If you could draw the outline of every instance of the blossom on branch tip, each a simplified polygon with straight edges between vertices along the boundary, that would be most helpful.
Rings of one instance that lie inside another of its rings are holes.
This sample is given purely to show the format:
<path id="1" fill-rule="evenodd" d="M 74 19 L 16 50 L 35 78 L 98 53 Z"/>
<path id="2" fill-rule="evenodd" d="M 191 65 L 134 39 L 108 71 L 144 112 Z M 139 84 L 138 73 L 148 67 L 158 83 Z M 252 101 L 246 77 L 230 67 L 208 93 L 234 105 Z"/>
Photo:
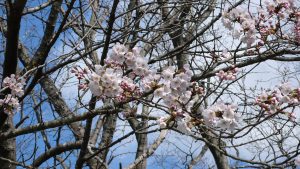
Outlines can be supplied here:
<path id="1" fill-rule="evenodd" d="M 283 108 L 287 106 L 298 104 L 300 103 L 300 95 L 299 88 L 293 89 L 289 83 L 283 83 L 272 91 L 267 92 L 263 91 L 256 99 L 256 104 L 262 108 L 264 110 L 271 114 L 275 113 L 279 111 L 288 116 L 289 119 L 293 121 L 296 117 L 295 113 L 293 111 L 292 113 L 282 112 L 282 108 Z"/>
<path id="2" fill-rule="evenodd" d="M 238 68 L 234 67 L 232 67 L 232 69 L 225 72 L 226 71 L 220 70 L 217 74 L 216 72 L 216 76 L 218 76 L 220 80 L 236 80 L 237 72 L 238 72 Z"/>

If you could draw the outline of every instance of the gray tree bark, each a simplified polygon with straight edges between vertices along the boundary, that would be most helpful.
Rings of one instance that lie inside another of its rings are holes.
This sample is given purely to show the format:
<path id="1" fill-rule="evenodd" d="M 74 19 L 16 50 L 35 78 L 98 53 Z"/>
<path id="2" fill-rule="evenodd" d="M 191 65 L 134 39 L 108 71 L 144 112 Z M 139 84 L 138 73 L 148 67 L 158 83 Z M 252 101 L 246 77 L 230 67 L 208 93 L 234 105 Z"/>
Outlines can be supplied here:
<path id="1" fill-rule="evenodd" d="M 222 153 L 213 146 L 211 145 L 207 145 L 213 156 L 215 161 L 215 163 L 218 169 L 230 169 L 230 168 L 227 156 L 226 155 Z M 214 145 L 218 145 L 221 147 L 225 146 L 225 143 L 221 140 L 220 142 L 219 139 L 215 138 L 212 137 L 208 135 L 209 136 L 206 136 L 210 143 Z M 223 148 L 220 148 L 224 151 L 227 151 Z M 220 143 L 222 145 L 219 145 Z"/>
<path id="2" fill-rule="evenodd" d="M 138 134 L 137 132 L 136 136 L 137 142 L 138 144 L 136 156 L 136 159 L 146 152 L 147 151 L 148 139 L 147 134 Z M 141 123 L 137 129 L 138 130 L 142 129 L 141 132 L 147 132 L 148 123 L 148 119 L 146 118 L 145 117 L 149 115 L 149 107 L 144 105 L 142 111 L 142 118 Z M 146 158 L 136 166 L 136 169 L 146 169 L 147 167 L 147 158 Z"/>

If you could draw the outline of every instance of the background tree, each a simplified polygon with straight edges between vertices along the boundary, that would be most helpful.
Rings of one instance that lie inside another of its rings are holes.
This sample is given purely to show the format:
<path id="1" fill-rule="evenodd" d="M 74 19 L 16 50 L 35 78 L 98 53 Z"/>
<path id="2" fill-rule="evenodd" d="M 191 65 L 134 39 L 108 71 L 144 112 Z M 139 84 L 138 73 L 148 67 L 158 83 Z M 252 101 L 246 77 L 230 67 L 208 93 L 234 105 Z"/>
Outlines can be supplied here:
<path id="1" fill-rule="evenodd" d="M 295 168 L 300 161 L 297 157 L 299 153 L 299 107 L 300 93 L 297 64 L 300 59 L 300 2 L 295 0 L 278 0 L 274 1 L 244 0 L 236 1 L 220 0 L 193 1 L 159 0 L 155 1 L 121 0 L 108 1 L 104 0 L 8 0 L 0 3 L 0 28 L 2 44 L 0 48 L 2 70 L 1 74 L 0 117 L 0 162 L 2 168 L 106 168 L 217 168 L 221 169 L 234 168 Z"/>

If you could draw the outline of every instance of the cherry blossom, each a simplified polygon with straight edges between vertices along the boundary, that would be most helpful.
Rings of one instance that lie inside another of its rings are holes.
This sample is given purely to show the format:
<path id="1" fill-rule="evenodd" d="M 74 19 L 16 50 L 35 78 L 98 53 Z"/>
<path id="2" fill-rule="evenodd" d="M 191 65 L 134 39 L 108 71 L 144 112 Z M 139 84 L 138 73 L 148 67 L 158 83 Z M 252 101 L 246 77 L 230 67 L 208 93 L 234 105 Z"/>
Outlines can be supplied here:
<path id="1" fill-rule="evenodd" d="M 24 93 L 23 87 L 25 84 L 25 79 L 21 78 L 19 78 L 15 75 L 13 74 L 9 77 L 4 78 L 3 83 L 3 87 L 6 87 L 10 89 L 11 93 L 12 94 L 7 94 L 4 99 L 0 99 L 0 107 L 1 105 L 4 109 L 4 112 L 8 114 L 8 115 L 12 115 L 14 111 L 18 111 L 19 109 L 19 101 L 17 97 L 21 97 Z"/>
<path id="2" fill-rule="evenodd" d="M 192 118 L 186 113 L 184 114 L 180 117 L 178 115 L 176 122 L 177 120 L 177 124 L 176 129 L 180 131 L 185 134 L 190 134 L 192 133 L 191 129 L 192 125 L 191 122 Z"/>
<path id="3" fill-rule="evenodd" d="M 229 70 L 226 72 L 222 70 L 220 70 L 217 74 L 216 72 L 216 76 L 218 76 L 220 80 L 235 80 L 237 75 L 238 70 L 239 69 L 233 66 L 231 70 Z"/>
<path id="4" fill-rule="evenodd" d="M 287 106 L 295 104 L 299 104 L 300 96 L 300 88 L 293 89 L 289 83 L 283 83 L 272 91 L 266 92 L 268 91 L 263 91 L 256 99 L 256 104 L 266 111 L 271 114 L 275 113 L 280 110 L 281 111 L 286 106 Z M 290 112 L 283 112 L 292 120 L 296 118 L 294 112 L 288 113 Z"/>
<path id="5" fill-rule="evenodd" d="M 286 33 L 277 33 L 277 31 L 283 28 L 279 29 L 280 23 L 286 23 L 288 22 L 294 24 L 294 39 L 296 43 L 300 40 L 299 12 L 297 8 L 296 8 L 293 0 L 278 0 L 274 1 L 265 1 L 265 6 L 258 8 L 258 15 L 254 15 L 239 7 L 233 9 L 229 12 L 224 12 L 222 20 L 224 27 L 233 32 L 232 34 L 234 38 L 240 38 L 241 41 L 249 47 L 256 42 L 258 46 L 263 46 L 265 41 L 274 34 L 276 38 L 277 37 L 282 36 L 282 38 L 289 38 Z M 233 26 L 235 22 L 239 24 L 234 26 Z M 292 35 L 292 32 L 288 33 Z"/>
<path id="6" fill-rule="evenodd" d="M 255 20 L 251 18 L 251 16 L 246 12 L 240 8 L 235 8 L 237 9 L 233 9 L 231 12 L 227 13 L 223 13 L 222 23 L 227 29 L 232 30 L 233 28 L 233 26 L 232 26 L 234 22 L 239 22 L 241 26 L 240 30 L 236 30 L 238 31 L 234 33 L 236 38 L 238 38 L 240 34 L 238 32 L 244 31 L 244 35 L 241 39 L 241 41 L 247 44 L 247 46 L 249 46 L 254 43 L 255 39 L 256 39 L 255 34 L 256 33 L 255 28 Z"/>
<path id="7" fill-rule="evenodd" d="M 228 50 L 223 50 L 221 56 L 223 59 L 227 59 L 231 57 L 230 52 L 229 54 Z"/>
<path id="8" fill-rule="evenodd" d="M 112 54 L 111 54 L 109 59 L 108 60 L 108 61 L 117 63 L 122 64 L 125 60 L 125 54 L 127 53 L 128 49 L 122 44 L 117 43 L 112 49 Z"/>
<path id="9" fill-rule="evenodd" d="M 89 80 L 89 87 L 92 93 L 96 96 L 109 97 L 109 98 L 116 97 L 122 93 L 124 91 L 123 90 L 119 84 L 122 82 L 122 70 L 118 69 L 107 68 L 103 69 L 99 64 L 96 68 L 96 72 L 94 72 L 91 74 L 91 78 Z"/>
<path id="10" fill-rule="evenodd" d="M 175 67 L 168 67 L 164 70 L 162 72 L 161 78 L 158 84 L 161 87 L 155 91 L 154 94 L 157 98 L 158 97 L 162 98 L 164 104 L 174 111 L 179 111 L 179 112 L 183 110 L 189 112 L 190 112 L 191 109 L 197 97 L 192 97 L 192 92 L 193 90 L 191 81 L 192 73 L 190 70 L 188 65 L 184 65 L 184 69 L 176 71 Z M 198 88 L 197 91 L 198 89 L 201 93 L 201 89 Z"/>
<path id="11" fill-rule="evenodd" d="M 3 81 L 3 87 L 7 87 L 11 89 L 12 95 L 18 96 L 19 97 L 23 95 L 24 94 L 23 87 L 25 84 L 25 80 L 22 78 L 17 78 L 13 73 L 10 77 L 6 77 Z"/>
<path id="12" fill-rule="evenodd" d="M 167 118 L 165 117 L 161 117 L 157 120 L 157 124 L 159 124 L 161 128 L 165 128 L 167 126 L 166 122 Z"/>
<path id="13" fill-rule="evenodd" d="M 236 110 L 236 106 L 230 104 L 218 103 L 204 110 L 202 114 L 206 124 L 224 129 L 232 130 L 236 128 L 238 125 L 238 114 L 234 111 Z"/>

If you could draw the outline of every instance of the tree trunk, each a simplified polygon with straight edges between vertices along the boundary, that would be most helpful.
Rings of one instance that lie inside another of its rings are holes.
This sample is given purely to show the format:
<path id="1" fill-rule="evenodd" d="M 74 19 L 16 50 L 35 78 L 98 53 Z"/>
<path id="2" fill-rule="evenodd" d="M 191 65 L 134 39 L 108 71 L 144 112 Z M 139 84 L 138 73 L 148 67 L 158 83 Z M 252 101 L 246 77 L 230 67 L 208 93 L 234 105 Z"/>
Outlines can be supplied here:
<path id="1" fill-rule="evenodd" d="M 215 161 L 215 163 L 218 169 L 230 169 L 228 159 L 226 155 L 225 155 L 215 148 L 215 147 L 216 146 L 220 146 L 218 147 L 223 151 L 227 151 L 221 147 L 225 147 L 225 142 L 216 138 L 213 137 L 208 134 L 203 134 L 203 137 L 207 139 L 211 144 L 207 144 L 207 145 L 213 156 Z"/>
<path id="2" fill-rule="evenodd" d="M 104 118 L 106 118 L 104 123 L 103 128 L 101 140 L 101 142 L 99 145 L 99 149 L 106 148 L 106 149 L 102 151 L 99 155 L 100 159 L 104 162 L 106 162 L 106 158 L 109 151 L 110 147 L 106 147 L 108 146 L 112 143 L 114 132 L 115 134 L 116 123 L 117 119 L 117 115 L 115 114 L 109 114 Z M 103 164 L 98 164 L 97 169 L 105 169 L 105 165 L 104 167 Z"/>
<path id="3" fill-rule="evenodd" d="M 16 150 L 15 152 L 16 144 L 16 140 L 15 138 L 11 138 L 11 139 L 4 140 L 0 140 L 0 157 L 6 159 L 5 161 L 0 159 L 1 169 L 12 169 L 16 168 L 16 166 L 7 161 L 9 160 L 16 161 Z M 3 133 L 14 128 L 13 123 L 12 117 L 10 116 L 9 116 L 6 122 L 0 129 L 0 133 Z"/>
<path id="4" fill-rule="evenodd" d="M 6 42 L 5 57 L 4 61 L 3 68 L 2 80 L 7 77 L 8 77 L 12 74 L 16 74 L 18 50 L 19 33 L 21 22 L 22 13 L 25 6 L 27 0 L 19 0 L 12 3 L 13 2 L 8 2 L 6 7 L 7 11 L 7 23 Z M 8 161 L 15 161 L 16 157 L 16 138 L 11 138 L 13 139 L 0 140 L 0 157 L 4 159 L 0 159 L 1 169 L 13 169 L 17 167 Z M 10 116 L 5 113 L 1 107 L 0 114 L 0 134 L 13 129 L 14 129 L 13 120 L 13 115 Z M 0 99 L 4 99 L 5 95 L 10 94 L 10 90 L 5 90 L 0 97 Z M 2 85 L 1 83 L 1 87 L 3 87 Z"/>
<path id="5" fill-rule="evenodd" d="M 146 152 L 147 151 L 147 147 L 148 139 L 147 134 L 136 134 L 137 142 L 138 144 L 136 156 L 136 159 Z M 144 129 L 139 132 L 147 132 L 148 123 L 148 119 L 143 117 L 142 120 L 142 124 L 137 129 L 137 130 L 142 129 Z M 136 169 L 146 169 L 147 167 L 147 158 L 146 158 L 136 166 Z M 142 115 L 147 116 L 149 115 L 149 107 L 144 105 L 143 107 L 142 114 Z"/>

